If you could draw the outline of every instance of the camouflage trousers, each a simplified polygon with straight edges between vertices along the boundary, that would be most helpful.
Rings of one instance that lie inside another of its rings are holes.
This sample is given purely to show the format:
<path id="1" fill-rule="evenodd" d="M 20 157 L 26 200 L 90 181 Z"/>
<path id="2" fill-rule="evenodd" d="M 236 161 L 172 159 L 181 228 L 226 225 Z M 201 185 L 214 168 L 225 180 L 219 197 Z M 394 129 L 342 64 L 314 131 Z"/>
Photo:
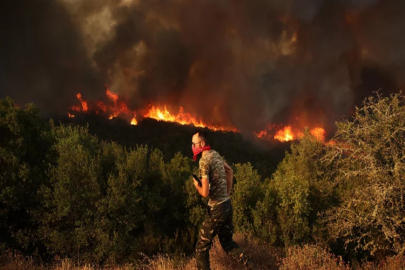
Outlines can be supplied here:
<path id="1" fill-rule="evenodd" d="M 196 245 L 196 252 L 197 270 L 210 270 L 209 251 L 211 247 L 213 238 L 218 234 L 218 237 L 221 245 L 227 254 L 231 256 L 245 266 L 249 260 L 249 258 L 233 239 L 232 208 L 231 201 L 227 199 L 227 201 L 209 208 L 207 215 L 200 231 L 198 241 Z"/>

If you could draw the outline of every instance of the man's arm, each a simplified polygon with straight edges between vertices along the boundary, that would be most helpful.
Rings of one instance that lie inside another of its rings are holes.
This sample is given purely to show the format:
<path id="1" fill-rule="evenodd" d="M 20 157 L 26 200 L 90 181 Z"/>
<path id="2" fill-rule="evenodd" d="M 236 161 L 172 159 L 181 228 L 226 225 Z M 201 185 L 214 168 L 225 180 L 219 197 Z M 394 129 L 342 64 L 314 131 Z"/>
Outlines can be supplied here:
<path id="1" fill-rule="evenodd" d="M 194 185 L 197 190 L 201 196 L 206 197 L 208 197 L 209 193 L 209 182 L 208 178 L 201 178 L 201 180 L 202 186 L 200 187 L 198 183 L 194 178 Z"/>
<path id="2" fill-rule="evenodd" d="M 229 197 L 230 195 L 233 183 L 233 171 L 231 167 L 224 161 L 224 166 L 226 175 L 227 185 L 227 191 Z"/>

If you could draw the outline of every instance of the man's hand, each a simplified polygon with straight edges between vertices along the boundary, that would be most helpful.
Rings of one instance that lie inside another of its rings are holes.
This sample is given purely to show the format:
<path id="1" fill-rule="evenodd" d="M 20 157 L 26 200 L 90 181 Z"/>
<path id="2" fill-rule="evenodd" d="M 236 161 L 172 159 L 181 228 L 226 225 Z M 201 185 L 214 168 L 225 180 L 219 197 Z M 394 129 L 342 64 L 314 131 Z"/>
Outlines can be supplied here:
<path id="1" fill-rule="evenodd" d="M 196 189 L 198 190 L 198 188 L 200 188 L 199 182 L 195 179 L 193 178 L 194 181 L 193 182 Z"/>
<path id="2" fill-rule="evenodd" d="M 202 185 L 200 178 L 194 174 L 192 174 L 192 175 L 195 181 L 196 180 L 198 182 L 198 186 L 201 187 Z"/>
<path id="3" fill-rule="evenodd" d="M 194 185 L 197 190 L 201 196 L 206 197 L 208 197 L 209 193 L 209 180 L 206 178 L 201 178 L 201 182 L 202 186 L 200 188 L 198 181 L 197 181 L 193 178 L 194 182 Z"/>

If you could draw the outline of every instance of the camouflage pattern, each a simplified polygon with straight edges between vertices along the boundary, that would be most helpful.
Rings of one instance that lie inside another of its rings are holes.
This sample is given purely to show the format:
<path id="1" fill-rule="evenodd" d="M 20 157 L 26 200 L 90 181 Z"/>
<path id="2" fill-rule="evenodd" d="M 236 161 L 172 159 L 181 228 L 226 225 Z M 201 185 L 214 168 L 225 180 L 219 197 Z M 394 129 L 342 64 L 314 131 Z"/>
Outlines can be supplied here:
<path id="1" fill-rule="evenodd" d="M 220 243 L 225 252 L 241 263 L 243 265 L 247 265 L 249 261 L 249 258 L 233 239 L 232 209 L 231 201 L 229 200 L 209 207 L 206 217 L 201 229 L 200 229 L 198 241 L 196 247 L 196 252 L 197 270 L 205 270 L 210 269 L 209 256 L 209 251 L 211 247 L 213 238 L 218 234 Z"/>
<path id="2" fill-rule="evenodd" d="M 210 186 L 209 191 L 209 200 L 208 205 L 212 206 L 223 202 L 229 199 L 227 192 L 227 184 L 225 170 L 224 166 L 224 162 L 221 156 L 214 150 L 211 150 L 206 152 L 199 162 L 199 173 L 201 178 L 208 178 Z"/>

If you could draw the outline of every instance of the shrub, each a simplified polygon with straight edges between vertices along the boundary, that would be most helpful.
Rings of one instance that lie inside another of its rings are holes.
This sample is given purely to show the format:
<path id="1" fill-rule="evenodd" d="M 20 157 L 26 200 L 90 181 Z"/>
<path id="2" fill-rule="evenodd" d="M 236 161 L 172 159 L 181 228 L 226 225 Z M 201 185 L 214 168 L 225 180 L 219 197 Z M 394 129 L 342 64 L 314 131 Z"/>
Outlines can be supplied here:
<path id="1" fill-rule="evenodd" d="M 50 151 L 53 141 L 50 131 L 50 125 L 42 120 L 38 109 L 32 104 L 28 104 L 23 108 L 18 108 L 10 98 L 0 100 L 0 221 L 0 249 L 9 248 L 14 248 L 28 252 L 32 252 L 41 247 L 37 235 L 37 228 L 38 224 L 32 213 L 38 209 L 40 202 L 37 192 L 41 184 L 49 182 L 46 172 L 47 167 L 50 160 Z"/>
<path id="2" fill-rule="evenodd" d="M 98 257 L 93 253 L 96 243 L 96 232 L 95 221 L 100 218 L 98 214 L 101 198 L 107 191 L 100 188 L 107 185 L 100 183 L 106 180 L 102 178 L 102 169 L 99 162 L 100 158 L 101 148 L 97 139 L 89 134 L 86 128 L 60 127 L 53 129 L 56 142 L 53 148 L 56 153 L 54 164 L 49 170 L 50 184 L 42 186 L 41 193 L 43 200 L 44 210 L 37 214 L 42 223 L 41 230 L 45 245 L 51 253 L 74 257 L 81 256 L 84 260 L 94 256 Z"/>
<path id="3" fill-rule="evenodd" d="M 275 226 L 274 217 L 274 212 L 268 210 L 264 210 L 264 202 L 269 203 L 273 208 L 276 203 L 277 224 L 281 233 L 281 241 L 287 246 L 301 243 L 313 240 L 313 235 L 314 229 L 318 222 L 318 213 L 332 206 L 334 199 L 333 187 L 330 180 L 324 172 L 328 170 L 321 162 L 321 158 L 324 154 L 324 144 L 318 140 L 306 131 L 304 137 L 296 144 L 292 144 L 291 149 L 291 154 L 287 152 L 285 158 L 279 165 L 271 180 L 267 185 L 267 190 L 265 199 L 261 204 L 260 211 L 268 217 L 271 225 Z"/>
<path id="4" fill-rule="evenodd" d="M 264 197 L 264 192 L 262 187 L 261 178 L 257 171 L 253 169 L 252 165 L 249 163 L 244 164 L 235 164 L 235 175 L 236 182 L 233 188 L 232 199 L 232 203 L 234 211 L 234 222 L 235 228 L 239 231 L 244 233 L 253 234 L 254 227 L 253 225 L 254 221 L 253 212 L 256 207 L 257 202 Z"/>
<path id="5" fill-rule="evenodd" d="M 376 97 L 367 98 L 361 108 L 357 108 L 352 121 L 346 120 L 338 123 L 338 130 L 334 138 L 335 144 L 330 144 L 328 153 L 325 157 L 325 162 L 332 165 L 336 183 L 339 189 L 341 202 L 338 207 L 328 210 L 324 216 L 324 220 L 334 240 L 344 240 L 346 247 L 352 247 L 359 251 L 363 250 L 378 256 L 384 256 L 391 253 L 398 254 L 403 254 L 405 250 L 405 207 L 404 194 L 405 184 L 404 180 L 405 174 L 405 115 L 404 96 L 400 93 L 384 99 L 378 92 Z"/>

